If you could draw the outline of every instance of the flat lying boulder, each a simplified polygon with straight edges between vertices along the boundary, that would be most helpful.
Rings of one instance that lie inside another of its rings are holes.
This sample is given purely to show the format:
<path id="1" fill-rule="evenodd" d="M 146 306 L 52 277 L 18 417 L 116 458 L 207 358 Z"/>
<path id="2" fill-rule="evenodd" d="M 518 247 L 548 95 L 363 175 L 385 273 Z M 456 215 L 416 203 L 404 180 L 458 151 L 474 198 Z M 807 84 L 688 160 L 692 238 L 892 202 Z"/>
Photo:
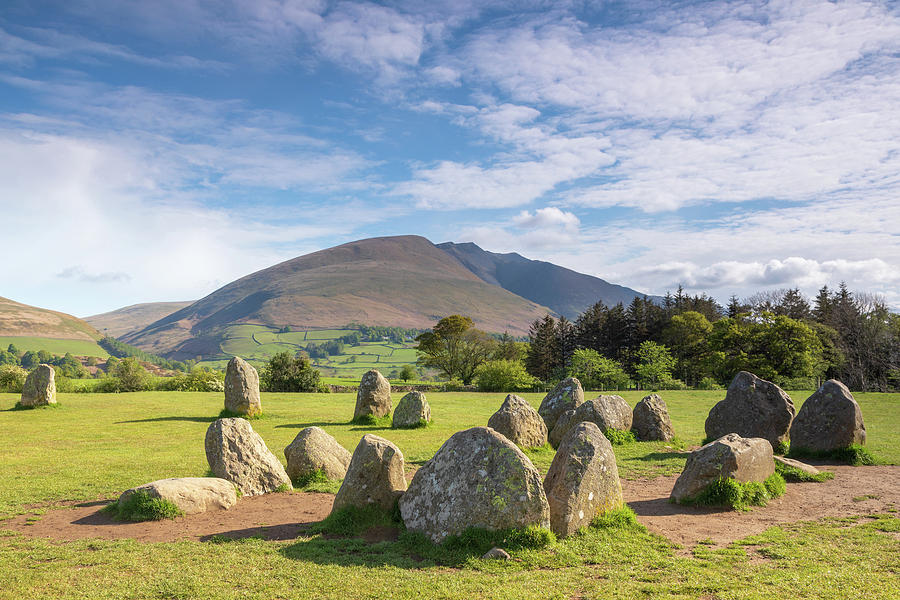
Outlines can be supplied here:
<path id="1" fill-rule="evenodd" d="M 637 441 L 671 441 L 674 437 L 674 433 L 664 400 L 657 394 L 650 394 L 637 403 L 633 411 L 632 430 Z"/>
<path id="2" fill-rule="evenodd" d="M 392 428 L 413 428 L 418 427 L 423 423 L 427 423 L 431 421 L 431 409 L 424 393 L 417 391 L 411 391 L 402 397 L 397 407 L 394 412 L 392 423 Z"/>
<path id="3" fill-rule="evenodd" d="M 745 438 L 735 433 L 730 433 L 690 453 L 683 471 L 676 481 L 670 497 L 678 502 L 688 501 L 696 497 L 718 478 L 730 478 L 743 483 L 752 481 L 761 483 L 774 473 L 774 463 L 772 445 L 764 438 Z"/>
<path id="4" fill-rule="evenodd" d="M 208 427 L 205 439 L 205 450 L 209 466 L 214 475 L 232 482 L 245 496 L 254 496 L 277 491 L 285 486 L 290 487 L 291 482 L 282 464 L 268 448 L 263 440 L 252 428 L 246 419 L 237 417 L 218 419 Z"/>
<path id="5" fill-rule="evenodd" d="M 555 426 L 548 436 L 548 440 L 553 448 L 558 448 L 563 438 L 576 423 L 573 422 L 576 414 L 576 409 L 571 409 L 566 411 L 559 417 Z"/>
<path id="6" fill-rule="evenodd" d="M 559 444 L 571 428 L 581 422 L 592 422 L 602 431 L 609 429 L 615 429 L 628 432 L 631 428 L 633 416 L 631 408 L 621 396 L 615 395 L 600 395 L 593 399 L 586 401 L 579 406 L 570 418 L 565 413 L 556 424 L 552 438 Z"/>
<path id="7" fill-rule="evenodd" d="M 35 369 L 28 374 L 25 382 L 19 403 L 23 407 L 33 407 L 44 406 L 56 403 L 55 371 L 50 365 L 44 364 L 39 364 Z"/>
<path id="8" fill-rule="evenodd" d="M 357 393 L 357 400 L 354 413 L 354 420 L 370 415 L 379 418 L 390 414 L 392 409 L 391 396 L 391 387 L 389 381 L 379 372 L 373 369 L 364 374 L 359 385 Z"/>
<path id="9" fill-rule="evenodd" d="M 513 394 L 508 394 L 499 410 L 492 415 L 488 422 L 488 426 L 506 437 L 511 441 L 521 447 L 530 448 L 544 446 L 547 442 L 547 427 L 538 412 L 525 399 Z"/>
<path id="10" fill-rule="evenodd" d="M 398 447 L 388 440 L 368 433 L 360 441 L 353 454 L 342 484 L 334 500 L 332 512 L 350 506 L 361 508 L 374 504 L 387 511 L 392 510 L 398 497 L 407 487 L 405 476 L 404 458 Z"/>
<path id="11" fill-rule="evenodd" d="M 338 443 L 336 439 L 319 427 L 309 427 L 300 431 L 291 443 L 283 450 L 288 465 L 286 471 L 291 480 L 297 480 L 319 471 L 323 472 L 328 479 L 339 480 L 344 478 L 351 459 L 351 453 Z"/>
<path id="12" fill-rule="evenodd" d="M 438 543 L 471 527 L 493 530 L 524 527 L 532 525 L 550 528 L 550 513 L 540 474 L 525 454 L 507 438 L 490 428 L 476 427 L 455 433 L 441 447 L 432 459 L 416 472 L 407 491 L 400 498 L 399 505 L 404 524 L 408 530 L 422 533 Z"/>
<path id="13" fill-rule="evenodd" d="M 577 378 L 570 377 L 563 380 L 545 396 L 540 405 L 538 412 L 544 421 L 548 431 L 552 431 L 561 415 L 569 410 L 574 410 L 584 402 L 584 393 L 582 385 Z"/>
<path id="14" fill-rule="evenodd" d="M 189 515 L 201 513 L 211 510 L 222 510 L 230 508 L 237 502 L 236 486 L 226 479 L 207 477 L 187 477 L 163 479 L 138 486 L 125 491 L 119 498 L 120 505 L 127 501 L 135 492 L 146 492 L 150 497 L 165 500 L 174 504 L 185 515 Z"/>
<path id="15" fill-rule="evenodd" d="M 590 422 L 581 422 L 571 429 L 562 441 L 549 469 L 543 485 L 549 505 L 551 530 L 560 538 L 568 536 L 590 523 L 595 516 L 622 506 L 623 496 L 614 453 L 610 442 L 595 424 Z"/>
<path id="16" fill-rule="evenodd" d="M 794 459 L 775 455 L 774 458 L 775 463 L 779 463 L 785 466 L 795 468 L 809 475 L 817 475 L 821 472 L 817 468 L 813 466 Z"/>
<path id="17" fill-rule="evenodd" d="M 757 437 L 767 439 L 772 446 L 780 450 L 786 445 L 795 411 L 792 400 L 781 388 L 746 371 L 741 371 L 735 376 L 726 393 L 726 397 L 712 408 L 705 423 L 706 435 L 708 439 L 717 439 L 729 433 L 735 433 L 748 438 Z"/>
<path id="18" fill-rule="evenodd" d="M 854 444 L 866 444 L 866 431 L 860 408 L 849 389 L 838 380 L 828 380 L 805 401 L 790 428 L 791 447 L 818 452 L 826 452 L 846 448 Z"/>
<path id="19" fill-rule="evenodd" d="M 227 364 L 224 386 L 225 408 L 229 412 L 242 415 L 253 416 L 261 413 L 261 404 L 258 373 L 254 367 L 239 357 L 235 356 Z"/>

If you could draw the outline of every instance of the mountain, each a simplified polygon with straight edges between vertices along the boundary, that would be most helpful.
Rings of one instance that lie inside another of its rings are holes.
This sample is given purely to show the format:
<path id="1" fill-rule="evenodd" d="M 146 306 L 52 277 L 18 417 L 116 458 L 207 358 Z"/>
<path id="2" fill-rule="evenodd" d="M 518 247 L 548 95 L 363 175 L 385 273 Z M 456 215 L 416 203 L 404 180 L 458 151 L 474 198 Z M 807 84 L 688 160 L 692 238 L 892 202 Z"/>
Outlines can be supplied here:
<path id="1" fill-rule="evenodd" d="M 53 311 L 16 302 L 6 298 L 0 297 L 0 336 L 7 337 L 26 337 L 47 338 L 71 340 L 81 340 L 93 342 L 102 338 L 102 334 L 89 324 L 82 320 L 69 314 Z"/>
<path id="2" fill-rule="evenodd" d="M 149 325 L 142 330 L 125 335 L 122 340 L 146 350 L 175 359 L 218 354 L 229 327 L 239 324 L 258 324 L 296 328 L 338 328 L 353 322 L 411 328 L 429 328 L 441 317 L 457 313 L 471 316 L 479 328 L 494 332 L 508 331 L 516 335 L 525 334 L 531 322 L 548 314 L 549 309 L 481 279 L 451 255 L 420 236 L 398 236 L 362 240 L 308 254 L 243 277 L 217 290 L 206 297 Z"/>
<path id="3" fill-rule="evenodd" d="M 587 308 L 601 300 L 610 307 L 620 302 L 626 306 L 636 297 L 644 297 L 642 293 L 623 286 L 612 284 L 602 279 L 581 273 L 547 262 L 527 259 L 516 253 L 501 254 L 486 251 L 473 243 L 456 243 L 449 242 L 436 245 L 455 258 L 485 282 L 498 286 L 534 302 L 548 307 L 557 313 L 573 320 Z"/>
<path id="4" fill-rule="evenodd" d="M 180 302 L 160 302 L 136 304 L 105 313 L 87 317 L 82 319 L 103 333 L 117 338 L 142 329 L 154 322 L 167 316 L 191 304 L 190 300 Z"/>

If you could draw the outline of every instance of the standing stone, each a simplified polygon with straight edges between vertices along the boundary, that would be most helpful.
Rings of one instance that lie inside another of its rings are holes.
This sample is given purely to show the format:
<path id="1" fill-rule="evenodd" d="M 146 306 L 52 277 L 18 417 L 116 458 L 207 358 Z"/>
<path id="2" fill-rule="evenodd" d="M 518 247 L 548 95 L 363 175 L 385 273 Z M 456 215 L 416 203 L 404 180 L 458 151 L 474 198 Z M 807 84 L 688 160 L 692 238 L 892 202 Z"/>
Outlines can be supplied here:
<path id="1" fill-rule="evenodd" d="M 354 420 L 369 415 L 376 417 L 383 417 L 390 414 L 392 409 L 391 396 L 391 386 L 387 379 L 376 370 L 371 370 L 364 374 L 358 387 L 357 400 L 354 415 Z"/>
<path id="2" fill-rule="evenodd" d="M 587 421 L 595 424 L 604 432 L 608 429 L 615 429 L 628 432 L 631 428 L 633 415 L 631 408 L 621 396 L 615 395 L 601 395 L 593 399 L 585 402 L 577 408 L 571 418 L 563 420 L 562 416 L 554 429 L 553 438 L 559 442 L 564 438 L 571 428 L 581 422 Z"/>
<path id="3" fill-rule="evenodd" d="M 414 428 L 431 421 L 431 410 L 424 393 L 417 391 L 411 391 L 401 398 L 400 402 L 394 412 L 392 423 L 392 428 Z"/>
<path id="4" fill-rule="evenodd" d="M 220 478 L 206 477 L 167 478 L 126 490 L 119 498 L 120 505 L 136 492 L 145 492 L 152 498 L 161 499 L 171 502 L 185 515 L 199 514 L 214 509 L 224 510 L 229 508 L 237 502 L 237 496 L 234 484 L 227 480 Z"/>
<path id="5" fill-rule="evenodd" d="M 650 394 L 637 403 L 633 411 L 632 431 L 637 441 L 671 441 L 674 437 L 674 433 L 664 400 L 657 394 Z"/>
<path id="6" fill-rule="evenodd" d="M 387 511 L 392 510 L 397 498 L 407 487 L 404 469 L 404 458 L 398 447 L 388 440 L 368 433 L 360 441 L 353 454 L 342 484 L 334 500 L 332 512 L 348 506 L 355 506 L 361 508 L 374 504 Z"/>
<path id="7" fill-rule="evenodd" d="M 488 422 L 488 427 L 507 437 L 511 441 L 521 447 L 529 448 L 540 447 L 547 443 L 547 427 L 538 412 L 524 399 L 514 394 L 508 394 L 499 410 L 492 415 Z"/>
<path id="8" fill-rule="evenodd" d="M 570 377 L 563 380 L 545 396 L 540 405 L 538 412 L 544 421 L 548 431 L 552 431 L 561 415 L 567 411 L 575 409 L 584 402 L 584 391 L 578 378 Z"/>
<path id="9" fill-rule="evenodd" d="M 838 380 L 828 380 L 805 401 L 790 428 L 791 447 L 821 452 L 825 452 L 845 448 L 855 444 L 866 444 L 866 432 L 860 408 L 849 389 Z"/>
<path id="10" fill-rule="evenodd" d="M 291 482 L 281 463 L 266 446 L 263 440 L 252 428 L 249 422 L 244 418 L 220 418 L 209 426 L 205 439 L 205 450 L 209 466 L 214 475 L 230 481 L 237 486 L 243 495 L 252 496 L 273 492 L 284 486 L 290 487 Z"/>
<path id="11" fill-rule="evenodd" d="M 683 471 L 674 485 L 671 496 L 677 502 L 693 499 L 718 478 L 731 478 L 741 482 L 763 482 L 774 473 L 774 463 L 772 445 L 764 438 L 744 438 L 735 433 L 730 433 L 690 453 Z"/>
<path id="12" fill-rule="evenodd" d="M 553 448 L 558 448 L 562 440 L 569 431 L 578 422 L 573 422 L 575 418 L 576 412 L 575 408 L 566 411 L 559 417 L 555 426 L 551 431 L 548 437 L 549 442 Z"/>
<path id="13" fill-rule="evenodd" d="M 560 538 L 568 536 L 590 523 L 595 516 L 622 506 L 623 498 L 616 462 L 611 443 L 593 422 L 581 422 L 571 429 L 562 441 L 544 480 L 544 488 L 549 505 L 551 530 Z"/>
<path id="14" fill-rule="evenodd" d="M 475 527 L 493 530 L 525 527 L 531 525 L 549 528 L 549 508 L 539 472 L 524 453 L 508 439 L 490 428 L 477 427 L 455 433 L 441 447 L 432 459 L 416 472 L 406 493 L 400 498 L 399 505 L 403 522 L 408 530 L 422 533 L 437 543 L 470 527 Z"/>
<path id="15" fill-rule="evenodd" d="M 336 439 L 319 427 L 309 427 L 300 431 L 291 443 L 284 450 L 284 454 L 287 461 L 287 474 L 294 481 L 310 475 L 321 470 L 327 478 L 333 480 L 339 480 L 344 478 L 351 459 L 351 453 L 338 443 Z"/>
<path id="16" fill-rule="evenodd" d="M 785 446 L 795 411 L 791 398 L 775 384 L 764 380 L 746 371 L 741 371 L 735 377 L 727 390 L 725 399 L 716 404 L 710 411 L 705 426 L 707 439 L 717 439 L 729 433 L 735 433 L 748 438 L 759 437 L 768 440 L 772 446 L 780 450 Z"/>
<path id="17" fill-rule="evenodd" d="M 56 403 L 55 371 L 52 367 L 46 364 L 39 364 L 34 370 L 29 373 L 24 384 L 20 400 L 19 405 L 23 407 L 34 407 L 43 406 Z"/>
<path id="18" fill-rule="evenodd" d="M 225 400 L 225 409 L 231 413 L 249 416 L 253 416 L 261 413 L 261 403 L 259 385 L 259 377 L 256 369 L 251 365 L 239 357 L 235 356 L 227 364 L 224 386 Z"/>

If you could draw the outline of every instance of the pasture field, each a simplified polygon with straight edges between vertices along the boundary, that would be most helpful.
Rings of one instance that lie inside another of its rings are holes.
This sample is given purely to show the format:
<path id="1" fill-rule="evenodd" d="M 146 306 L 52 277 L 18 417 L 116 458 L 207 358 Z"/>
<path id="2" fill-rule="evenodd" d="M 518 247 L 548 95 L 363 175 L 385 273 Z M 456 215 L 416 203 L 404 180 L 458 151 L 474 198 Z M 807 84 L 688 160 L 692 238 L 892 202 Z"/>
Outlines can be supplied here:
<path id="1" fill-rule="evenodd" d="M 51 508 L 55 503 L 112 499 L 129 487 L 160 478 L 205 475 L 204 432 L 223 406 L 221 393 L 140 392 L 127 394 L 59 394 L 60 406 L 28 411 L 11 410 L 19 397 L 0 393 L 0 537 L 0 598 L 424 598 L 833 598 L 837 597 L 896 598 L 900 592 L 900 521 L 894 512 L 875 519 L 835 519 L 771 528 L 764 533 L 715 550 L 699 547 L 686 551 L 634 524 L 593 529 L 540 550 L 517 550 L 514 561 L 495 562 L 469 557 L 448 564 L 412 553 L 399 542 L 313 536 L 281 541 L 176 542 L 145 544 L 130 540 L 49 541 L 3 530 L 3 519 Z M 397 430 L 350 425 L 356 395 L 263 393 L 265 417 L 251 422 L 270 448 L 283 461 L 282 450 L 303 426 L 320 425 L 352 452 L 362 434 L 373 432 L 397 443 L 409 463 L 423 464 L 454 431 L 484 424 L 503 401 L 503 394 L 428 393 L 435 423 L 425 429 Z M 678 438 L 676 443 L 634 443 L 615 447 L 621 477 L 632 479 L 679 473 L 686 457 L 676 449 L 698 444 L 704 435 L 703 422 L 710 407 L 724 396 L 724 391 L 663 391 Z M 900 464 L 900 394 L 857 394 L 868 428 L 869 448 L 883 463 Z M 554 452 L 545 448 L 529 453 L 539 470 L 546 471 Z M 645 393 L 624 391 L 625 399 L 633 406 Z M 536 407 L 543 394 L 523 394 Z M 810 392 L 793 392 L 797 407 Z"/>
<path id="2" fill-rule="evenodd" d="M 14 337 L 0 336 L 0 349 L 6 350 L 9 344 L 14 344 L 20 352 L 44 350 L 52 354 L 62 356 L 68 352 L 75 356 L 93 356 L 105 359 L 109 357 L 109 353 L 93 341 L 36 337 L 22 336 Z"/>

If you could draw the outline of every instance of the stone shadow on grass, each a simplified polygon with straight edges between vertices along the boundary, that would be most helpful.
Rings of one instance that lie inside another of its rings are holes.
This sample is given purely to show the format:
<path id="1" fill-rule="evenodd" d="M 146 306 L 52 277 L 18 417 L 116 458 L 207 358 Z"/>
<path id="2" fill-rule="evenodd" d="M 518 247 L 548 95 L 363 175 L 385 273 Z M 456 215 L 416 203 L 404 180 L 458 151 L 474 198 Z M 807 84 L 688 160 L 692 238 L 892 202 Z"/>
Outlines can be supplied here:
<path id="1" fill-rule="evenodd" d="M 634 460 L 638 460 L 650 462 L 654 462 L 676 458 L 681 458 L 686 460 L 690 453 L 682 452 L 652 452 L 640 457 L 634 457 Z"/>
<path id="2" fill-rule="evenodd" d="M 187 422 L 210 423 L 215 421 L 219 418 L 215 416 L 209 417 L 192 417 L 172 416 L 170 417 L 162 417 L 121 421 L 113 423 L 115 424 L 128 424 L 139 423 L 162 422 L 170 422 L 174 421 Z"/>
<path id="3" fill-rule="evenodd" d="M 299 536 L 307 534 L 310 526 L 309 522 L 299 522 L 269 526 L 260 526 L 233 530 L 202 536 L 199 541 L 213 543 L 228 543 L 256 539 L 271 541 L 287 541 L 296 540 Z"/>
<path id="4" fill-rule="evenodd" d="M 418 569 L 439 564 L 434 561 L 419 556 L 405 547 L 402 541 L 379 541 L 371 542 L 363 537 L 348 537 L 318 536 L 306 540 L 302 540 L 279 549 L 279 553 L 286 558 L 325 565 L 376 567 L 390 566 L 406 569 Z M 460 564 L 452 564 L 446 566 L 460 566 Z"/>
<path id="5" fill-rule="evenodd" d="M 304 429 L 310 427 L 323 427 L 339 425 L 346 425 L 346 422 L 311 422 L 307 423 L 296 423 L 276 425 L 275 424 L 274 428 L 285 428 Z"/>

